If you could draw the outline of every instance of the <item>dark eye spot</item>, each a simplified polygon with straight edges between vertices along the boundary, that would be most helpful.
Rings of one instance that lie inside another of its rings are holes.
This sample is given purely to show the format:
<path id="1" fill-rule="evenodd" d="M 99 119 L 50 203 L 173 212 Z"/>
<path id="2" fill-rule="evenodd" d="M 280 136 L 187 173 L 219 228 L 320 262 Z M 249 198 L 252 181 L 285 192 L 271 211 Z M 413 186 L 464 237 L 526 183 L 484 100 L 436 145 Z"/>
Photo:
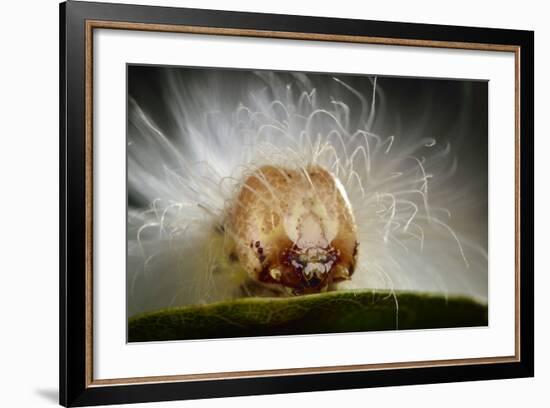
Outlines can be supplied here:
<path id="1" fill-rule="evenodd" d="M 255 245 L 257 249 L 259 246 L 260 248 L 260 241 L 256 241 Z"/>

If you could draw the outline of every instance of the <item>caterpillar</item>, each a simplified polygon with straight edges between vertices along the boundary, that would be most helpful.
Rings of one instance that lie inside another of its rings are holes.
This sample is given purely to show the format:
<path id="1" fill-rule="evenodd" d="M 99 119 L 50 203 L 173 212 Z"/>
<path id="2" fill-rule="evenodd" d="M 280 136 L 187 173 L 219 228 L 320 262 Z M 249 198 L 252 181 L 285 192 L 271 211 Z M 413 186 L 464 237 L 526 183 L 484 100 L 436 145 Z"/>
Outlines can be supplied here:
<path id="1" fill-rule="evenodd" d="M 286 292 L 296 294 L 313 293 L 325 290 L 333 283 L 350 278 L 355 268 L 358 243 L 355 221 L 346 194 L 332 174 L 322 167 L 310 166 L 293 169 L 286 167 L 263 166 L 246 178 L 229 213 L 229 226 L 235 238 L 238 260 L 253 280 L 277 288 L 287 289 Z"/>
<path id="2" fill-rule="evenodd" d="M 459 233 L 446 203 L 461 210 L 461 196 L 468 197 L 452 179 L 458 165 L 449 140 L 421 134 L 410 135 L 380 134 L 372 129 L 384 112 L 384 93 L 376 76 L 353 80 L 345 76 L 257 71 L 228 74 L 216 70 L 194 74 L 193 80 L 181 73 L 186 69 L 168 68 L 161 70 L 161 100 L 148 105 L 144 96 L 128 95 L 128 241 L 127 286 L 129 315 L 170 306 L 202 303 L 252 296 L 297 296 L 338 289 L 401 289 L 465 294 L 483 299 L 487 297 L 487 245 L 474 234 Z M 227 79 L 236 74 L 238 89 Z M 139 80 L 129 76 L 129 85 Z"/>

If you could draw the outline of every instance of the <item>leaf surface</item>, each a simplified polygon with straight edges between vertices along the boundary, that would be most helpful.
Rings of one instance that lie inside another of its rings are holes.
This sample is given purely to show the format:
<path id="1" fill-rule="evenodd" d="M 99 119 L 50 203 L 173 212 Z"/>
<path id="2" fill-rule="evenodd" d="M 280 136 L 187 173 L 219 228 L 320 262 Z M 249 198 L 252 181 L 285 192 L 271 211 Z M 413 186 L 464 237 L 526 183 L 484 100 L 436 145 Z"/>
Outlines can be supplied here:
<path id="1" fill-rule="evenodd" d="M 406 292 L 397 292 L 395 298 L 391 293 L 367 291 L 339 291 L 287 298 L 247 298 L 217 303 L 171 308 L 138 315 L 129 319 L 128 338 L 130 342 L 201 339 L 279 335 L 329 333 L 410 329 L 440 328 L 486 326 L 488 321 L 487 314 L 487 306 L 467 297 L 445 297 L 440 295 Z"/>

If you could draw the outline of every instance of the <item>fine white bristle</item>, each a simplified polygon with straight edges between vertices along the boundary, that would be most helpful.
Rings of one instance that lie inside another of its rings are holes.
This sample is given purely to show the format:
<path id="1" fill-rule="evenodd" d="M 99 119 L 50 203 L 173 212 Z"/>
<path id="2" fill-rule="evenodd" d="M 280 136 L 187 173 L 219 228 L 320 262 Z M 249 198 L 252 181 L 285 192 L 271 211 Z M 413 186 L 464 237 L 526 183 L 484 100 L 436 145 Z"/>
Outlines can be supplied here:
<path id="1" fill-rule="evenodd" d="M 487 252 L 476 238 L 459 234 L 451 216 L 453 208 L 445 208 L 458 193 L 445 183 L 457 169 L 450 143 L 440 144 L 432 137 L 376 134 L 372 132 L 382 94 L 375 77 L 367 89 L 354 89 L 340 78 L 327 79 L 322 99 L 305 74 L 296 75 L 291 81 L 269 73 L 258 73 L 264 86 L 250 86 L 247 101 L 232 101 L 230 95 L 220 94 L 216 88 L 195 88 L 174 76 L 168 78 L 165 105 L 178 129 L 169 138 L 133 98 L 129 98 L 128 189 L 139 201 L 148 203 L 148 208 L 128 208 L 128 315 L 170 306 L 216 301 L 250 294 L 243 269 L 229 259 L 231 238 L 226 226 L 226 215 L 246 177 L 262 166 L 270 165 L 299 170 L 311 165 L 321 166 L 335 175 L 353 211 L 359 235 L 358 263 L 353 278 L 340 286 L 347 289 L 413 290 L 467 295 L 487 300 Z"/>

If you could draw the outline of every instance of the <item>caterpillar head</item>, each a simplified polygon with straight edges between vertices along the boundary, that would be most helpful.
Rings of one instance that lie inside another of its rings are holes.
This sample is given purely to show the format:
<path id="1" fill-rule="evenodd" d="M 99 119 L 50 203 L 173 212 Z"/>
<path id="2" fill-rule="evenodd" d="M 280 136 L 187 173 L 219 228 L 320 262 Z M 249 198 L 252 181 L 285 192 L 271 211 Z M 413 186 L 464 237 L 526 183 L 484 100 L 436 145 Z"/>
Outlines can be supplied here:
<path id="1" fill-rule="evenodd" d="M 358 246 L 356 227 L 347 196 L 339 181 L 329 172 L 320 166 L 292 169 L 274 166 L 263 166 L 247 176 L 238 191 L 229 214 L 229 225 L 236 244 L 236 252 L 240 263 L 252 280 L 292 294 L 314 293 L 326 290 L 332 284 L 350 278 L 355 268 Z"/>

